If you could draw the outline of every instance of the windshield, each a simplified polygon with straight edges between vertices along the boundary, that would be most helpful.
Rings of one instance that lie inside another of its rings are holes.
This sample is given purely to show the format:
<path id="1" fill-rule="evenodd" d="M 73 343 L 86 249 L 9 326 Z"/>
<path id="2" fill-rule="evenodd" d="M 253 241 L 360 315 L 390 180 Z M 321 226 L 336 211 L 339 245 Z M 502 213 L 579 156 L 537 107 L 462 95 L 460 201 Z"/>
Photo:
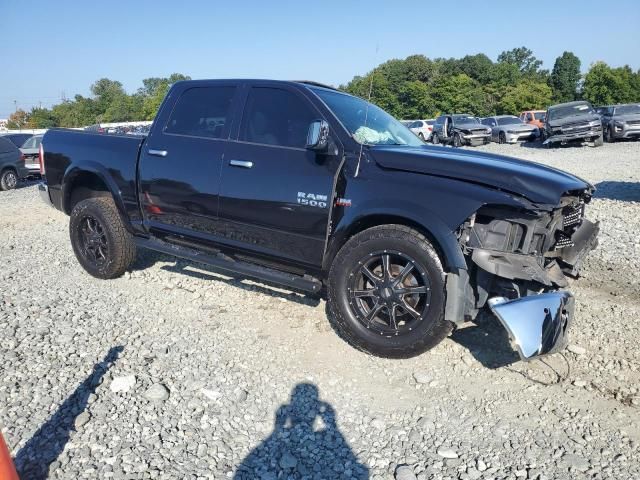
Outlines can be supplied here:
<path id="1" fill-rule="evenodd" d="M 498 118 L 498 125 L 503 125 L 520 124 L 522 123 L 520 119 L 519 118 L 514 116 L 512 116 L 508 117 Z"/>
<path id="2" fill-rule="evenodd" d="M 616 108 L 616 115 L 638 114 L 640 114 L 640 105 L 625 105 L 617 107 Z"/>
<path id="3" fill-rule="evenodd" d="M 420 146 L 424 143 L 412 132 L 396 119 L 378 107 L 359 98 L 333 91 L 313 87 L 314 92 L 324 101 L 358 143 L 370 145 L 397 145 Z"/>
<path id="4" fill-rule="evenodd" d="M 534 112 L 534 118 L 537 120 L 541 120 L 541 121 L 545 119 L 546 112 Z"/>
<path id="5" fill-rule="evenodd" d="M 477 118 L 469 115 L 454 115 L 453 118 L 454 124 L 479 123 Z"/>
<path id="6" fill-rule="evenodd" d="M 549 110 L 549 120 L 551 120 L 581 115 L 590 114 L 594 113 L 593 109 L 590 104 L 586 103 L 581 103 L 581 104 L 565 106 L 556 108 Z"/>

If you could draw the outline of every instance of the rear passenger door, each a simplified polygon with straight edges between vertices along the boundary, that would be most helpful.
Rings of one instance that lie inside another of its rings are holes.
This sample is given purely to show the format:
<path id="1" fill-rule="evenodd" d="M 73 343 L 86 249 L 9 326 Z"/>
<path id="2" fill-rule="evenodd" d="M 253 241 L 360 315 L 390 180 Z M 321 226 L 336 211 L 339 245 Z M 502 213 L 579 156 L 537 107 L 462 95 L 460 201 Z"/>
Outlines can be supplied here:
<path id="1" fill-rule="evenodd" d="M 177 98 L 170 112 L 163 111 L 153 127 L 140 155 L 139 172 L 139 199 L 142 209 L 144 223 L 147 229 L 157 234 L 171 233 L 205 240 L 212 235 L 218 211 L 221 165 L 233 117 L 233 111 L 237 101 L 237 85 L 216 84 L 212 86 L 191 86 L 174 93 Z"/>
<path id="2" fill-rule="evenodd" d="M 333 179 L 339 165 L 339 155 L 330 155 L 306 149 L 306 141 L 310 123 L 324 117 L 303 93 L 287 85 L 277 84 L 277 86 L 253 86 L 248 91 L 236 141 L 230 142 L 223 161 L 220 203 L 220 234 L 225 237 L 225 241 L 237 247 L 260 254 L 266 254 L 299 263 L 319 265 L 322 259 L 332 198 Z"/>

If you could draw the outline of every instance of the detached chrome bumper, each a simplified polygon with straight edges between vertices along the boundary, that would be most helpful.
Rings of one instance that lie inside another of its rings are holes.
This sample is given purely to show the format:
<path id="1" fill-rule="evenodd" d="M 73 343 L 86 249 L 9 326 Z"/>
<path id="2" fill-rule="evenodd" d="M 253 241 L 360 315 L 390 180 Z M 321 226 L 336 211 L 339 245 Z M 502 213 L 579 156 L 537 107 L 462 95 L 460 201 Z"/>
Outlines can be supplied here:
<path id="1" fill-rule="evenodd" d="M 489 306 L 508 332 L 522 360 L 527 361 L 539 356 L 554 353 L 561 350 L 567 345 L 568 337 L 567 332 L 574 315 L 574 296 L 568 291 L 555 291 L 511 300 L 501 297 L 495 297 L 488 300 Z"/>
<path id="2" fill-rule="evenodd" d="M 49 206 L 53 207 L 53 204 L 50 198 L 48 187 L 45 182 L 40 182 L 37 186 L 39 194 L 42 200 Z"/>

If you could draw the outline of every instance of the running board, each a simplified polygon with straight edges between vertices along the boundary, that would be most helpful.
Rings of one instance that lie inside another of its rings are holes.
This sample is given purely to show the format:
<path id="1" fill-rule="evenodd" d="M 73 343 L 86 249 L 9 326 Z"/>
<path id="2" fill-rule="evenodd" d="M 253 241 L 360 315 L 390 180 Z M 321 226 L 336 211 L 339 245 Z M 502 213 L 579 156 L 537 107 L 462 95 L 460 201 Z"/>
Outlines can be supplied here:
<path id="1" fill-rule="evenodd" d="M 236 261 L 223 254 L 212 254 L 202 253 L 194 249 L 173 244 L 154 238 L 149 239 L 138 237 L 134 239 L 137 246 L 211 266 L 229 272 L 239 274 L 268 282 L 272 282 L 284 286 L 309 292 L 318 293 L 322 287 L 321 281 L 311 276 L 301 276 L 279 271 L 243 261 Z"/>

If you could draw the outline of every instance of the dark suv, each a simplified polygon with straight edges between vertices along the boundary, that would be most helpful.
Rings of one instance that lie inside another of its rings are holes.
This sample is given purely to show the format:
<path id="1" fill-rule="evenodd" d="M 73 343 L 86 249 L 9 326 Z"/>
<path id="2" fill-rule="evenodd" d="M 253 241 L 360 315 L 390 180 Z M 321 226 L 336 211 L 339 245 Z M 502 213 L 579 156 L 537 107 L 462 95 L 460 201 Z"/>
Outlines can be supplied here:
<path id="1" fill-rule="evenodd" d="M 609 142 L 613 142 L 618 139 L 636 138 L 640 138 L 640 104 L 626 104 L 622 105 L 617 105 L 601 107 L 598 110 L 601 116 L 604 139 Z"/>
<path id="2" fill-rule="evenodd" d="M 467 145 L 475 146 L 490 143 L 492 129 L 481 124 L 477 118 L 468 114 L 455 114 L 453 115 L 442 115 L 437 118 L 433 128 L 432 141 L 435 144 L 451 144 L 456 147 Z"/>
<path id="3" fill-rule="evenodd" d="M 601 146 L 603 142 L 601 118 L 588 101 L 576 101 L 552 106 L 547 110 L 543 132 L 543 145 L 548 146 L 555 144 L 566 144 L 570 142 L 575 142 L 592 141 L 596 147 Z"/>

